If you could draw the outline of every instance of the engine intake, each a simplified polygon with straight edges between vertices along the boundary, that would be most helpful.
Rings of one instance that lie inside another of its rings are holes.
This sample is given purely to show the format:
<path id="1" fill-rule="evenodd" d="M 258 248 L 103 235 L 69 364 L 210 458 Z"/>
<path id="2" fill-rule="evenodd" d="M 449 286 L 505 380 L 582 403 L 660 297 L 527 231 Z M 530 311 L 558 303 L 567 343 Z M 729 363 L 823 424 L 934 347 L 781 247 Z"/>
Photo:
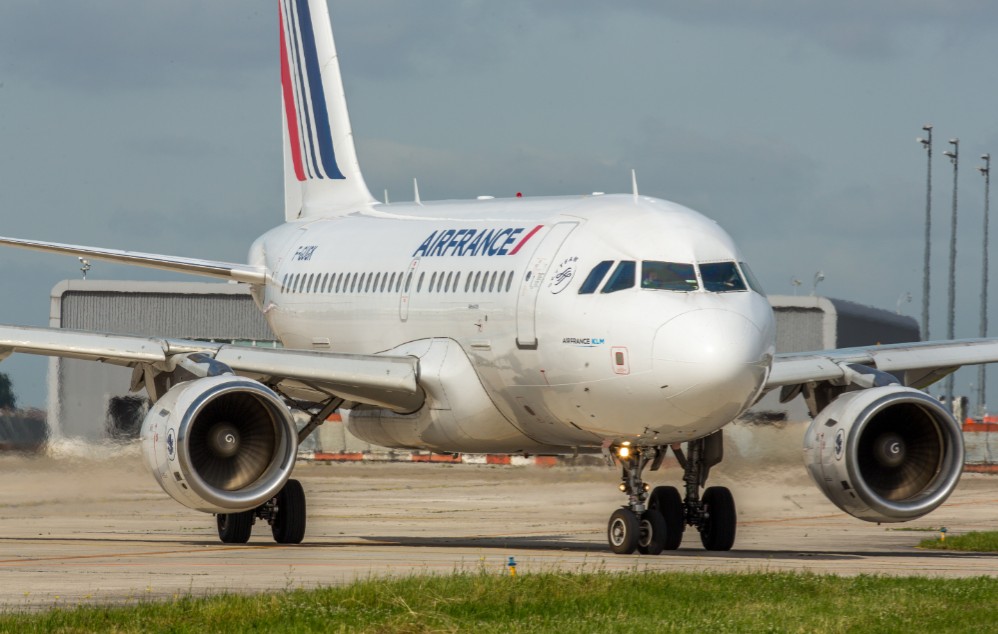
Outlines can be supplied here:
<path id="1" fill-rule="evenodd" d="M 822 492 L 842 510 L 860 519 L 878 522 L 897 522 L 915 519 L 935 510 L 952 492 L 962 474 L 964 453 L 962 432 L 958 423 L 940 402 L 919 390 L 896 386 L 889 386 L 844 393 L 818 414 L 805 434 L 804 453 L 808 471 Z"/>
<path id="2" fill-rule="evenodd" d="M 253 509 L 275 496 L 290 476 L 297 453 L 297 428 L 288 409 L 273 391 L 256 381 L 231 375 L 200 378 L 174 386 L 149 411 L 142 426 L 142 442 L 146 461 L 164 490 L 177 501 L 193 509 L 215 513 L 230 513 Z"/>

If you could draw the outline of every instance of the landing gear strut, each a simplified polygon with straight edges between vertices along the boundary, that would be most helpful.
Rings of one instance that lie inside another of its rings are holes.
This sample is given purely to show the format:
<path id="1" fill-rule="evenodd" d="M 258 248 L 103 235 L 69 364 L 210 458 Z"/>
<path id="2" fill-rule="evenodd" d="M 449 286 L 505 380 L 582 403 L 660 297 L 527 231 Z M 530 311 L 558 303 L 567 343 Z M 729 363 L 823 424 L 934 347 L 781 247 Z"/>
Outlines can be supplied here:
<path id="1" fill-rule="evenodd" d="M 733 546 L 736 529 L 736 515 L 733 497 L 726 487 L 708 487 L 701 496 L 700 489 L 704 487 L 711 467 L 719 463 L 723 456 L 723 444 L 721 432 L 709 436 L 689 442 L 685 454 L 679 444 L 670 446 L 684 471 L 685 497 L 681 497 L 679 490 L 671 486 L 658 486 L 649 494 L 649 486 L 641 479 L 645 467 L 651 465 L 652 472 L 658 470 L 669 446 L 635 447 L 625 444 L 615 448 L 613 454 L 607 449 L 608 458 L 615 457 L 622 469 L 622 480 L 619 489 L 629 497 L 627 503 L 612 514 L 606 531 L 612 552 L 619 554 L 630 554 L 637 551 L 643 554 L 655 554 L 679 548 L 686 525 L 695 527 L 700 534 L 702 544 L 707 550 L 726 551 Z"/>
<path id="2" fill-rule="evenodd" d="M 269 524 L 275 541 L 281 544 L 300 544 L 304 537 L 306 525 L 306 500 L 303 488 L 299 481 L 290 478 L 275 497 L 255 509 L 238 513 L 215 515 L 219 538 L 224 543 L 246 543 L 249 539 L 256 519 L 264 520 Z M 308 412 L 310 416 L 308 423 L 299 431 L 297 440 L 299 445 L 312 433 L 337 409 L 345 402 L 342 398 L 332 397 L 313 410 L 307 410 L 303 404 L 296 407 Z"/>
<path id="3" fill-rule="evenodd" d="M 258 508 L 244 512 L 216 515 L 216 520 L 219 538 L 224 543 L 245 543 L 249 540 L 253 525 L 257 518 L 266 521 L 270 524 L 275 542 L 283 544 L 298 544 L 303 540 L 306 526 L 306 503 L 303 489 L 299 481 L 292 479 L 287 481 L 279 493 L 273 498 Z"/>
<path id="4" fill-rule="evenodd" d="M 673 450 L 684 471 L 684 479 L 686 493 L 684 504 L 687 524 L 697 528 L 705 549 L 715 551 L 728 551 L 733 545 L 736 532 L 736 512 L 732 493 L 725 487 L 708 487 L 700 497 L 699 489 L 705 486 L 710 469 L 723 460 L 723 433 L 719 431 L 709 436 L 688 443 L 686 456 L 679 446 L 673 446 Z"/>
<path id="5" fill-rule="evenodd" d="M 665 447 L 646 448 L 624 445 L 616 449 L 616 455 L 622 469 L 622 480 L 619 489 L 628 496 L 628 503 L 613 513 L 608 524 L 607 535 L 612 551 L 618 554 L 631 554 L 636 550 L 644 554 L 658 554 L 673 545 L 669 537 L 670 533 L 677 530 L 674 520 L 670 527 L 668 518 L 674 519 L 674 513 L 667 515 L 667 510 L 659 506 L 660 500 L 648 494 L 650 488 L 642 479 L 642 471 L 651 463 L 653 471 L 658 469 L 665 455 Z M 680 514 L 679 535 L 682 530 Z"/>

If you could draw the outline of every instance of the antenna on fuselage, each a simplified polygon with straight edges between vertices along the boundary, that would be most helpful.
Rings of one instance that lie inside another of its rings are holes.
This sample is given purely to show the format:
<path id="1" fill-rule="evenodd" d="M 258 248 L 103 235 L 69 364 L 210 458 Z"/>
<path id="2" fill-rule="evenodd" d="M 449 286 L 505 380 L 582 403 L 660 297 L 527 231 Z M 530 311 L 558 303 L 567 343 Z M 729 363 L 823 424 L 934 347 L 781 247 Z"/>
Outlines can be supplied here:
<path id="1" fill-rule="evenodd" d="M 389 196 L 387 188 L 385 189 L 384 190 L 384 202 L 386 205 L 390 204 Z"/>
<path id="2" fill-rule="evenodd" d="M 632 168 L 632 189 L 633 195 L 635 199 L 639 196 L 639 194 L 636 176 L 636 170 Z"/>
<path id="3" fill-rule="evenodd" d="M 418 183 L 417 179 L 413 178 L 414 190 L 414 202 L 418 205 L 422 205 L 419 193 Z"/>

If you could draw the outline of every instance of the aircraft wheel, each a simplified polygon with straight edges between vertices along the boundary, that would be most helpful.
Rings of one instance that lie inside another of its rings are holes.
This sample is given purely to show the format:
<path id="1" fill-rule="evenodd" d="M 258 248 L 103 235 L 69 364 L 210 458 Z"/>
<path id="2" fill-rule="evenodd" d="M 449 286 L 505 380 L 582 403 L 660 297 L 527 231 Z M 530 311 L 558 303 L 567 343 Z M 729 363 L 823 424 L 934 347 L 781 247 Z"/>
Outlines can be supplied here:
<path id="1" fill-rule="evenodd" d="M 640 529 L 638 519 L 634 512 L 627 508 L 619 508 L 612 514 L 608 524 L 608 540 L 612 551 L 616 554 L 630 554 L 634 552 L 638 545 Z"/>
<path id="2" fill-rule="evenodd" d="M 663 550 L 676 550 L 681 544 L 686 525 L 684 514 L 684 503 L 677 489 L 671 486 L 659 486 L 653 490 L 649 499 L 649 508 L 658 510 L 663 517 L 666 525 L 665 538 L 663 545 Z"/>
<path id="3" fill-rule="evenodd" d="M 306 503 L 304 491 L 299 481 L 291 479 L 285 485 L 276 497 L 276 510 L 271 527 L 275 542 L 283 544 L 296 544 L 301 543 L 304 537 L 306 525 Z"/>
<path id="4" fill-rule="evenodd" d="M 657 509 L 648 509 L 643 513 L 639 522 L 638 552 L 642 554 L 659 555 L 664 549 L 665 541 L 669 537 L 665 519 Z"/>
<path id="5" fill-rule="evenodd" d="M 219 538 L 224 543 L 246 543 L 250 537 L 254 520 L 254 511 L 246 511 L 246 512 L 223 514 L 216 514 L 216 521 Z"/>
<path id="6" fill-rule="evenodd" d="M 700 530 L 701 540 L 705 549 L 715 551 L 725 551 L 730 550 L 734 542 L 736 530 L 736 513 L 734 501 L 730 490 L 724 487 L 711 487 L 706 489 L 702 497 L 702 503 L 706 518 Z"/>

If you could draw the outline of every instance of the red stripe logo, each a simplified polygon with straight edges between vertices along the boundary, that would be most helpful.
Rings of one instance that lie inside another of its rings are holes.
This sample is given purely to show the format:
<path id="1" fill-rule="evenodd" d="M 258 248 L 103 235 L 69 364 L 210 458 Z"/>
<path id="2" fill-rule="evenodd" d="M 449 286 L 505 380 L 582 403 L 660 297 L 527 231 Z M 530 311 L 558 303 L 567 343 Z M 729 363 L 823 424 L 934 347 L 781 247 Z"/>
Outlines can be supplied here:
<path id="1" fill-rule="evenodd" d="M 509 255 L 515 255 L 544 225 L 538 225 L 529 232 L 509 253 Z"/>
<path id="2" fill-rule="evenodd" d="M 281 79 L 284 105 L 289 137 L 292 159 L 296 177 L 300 181 L 306 180 L 302 158 L 301 145 L 299 135 L 299 128 L 296 110 L 289 64 L 283 12 L 278 4 L 279 14 L 281 56 Z"/>

